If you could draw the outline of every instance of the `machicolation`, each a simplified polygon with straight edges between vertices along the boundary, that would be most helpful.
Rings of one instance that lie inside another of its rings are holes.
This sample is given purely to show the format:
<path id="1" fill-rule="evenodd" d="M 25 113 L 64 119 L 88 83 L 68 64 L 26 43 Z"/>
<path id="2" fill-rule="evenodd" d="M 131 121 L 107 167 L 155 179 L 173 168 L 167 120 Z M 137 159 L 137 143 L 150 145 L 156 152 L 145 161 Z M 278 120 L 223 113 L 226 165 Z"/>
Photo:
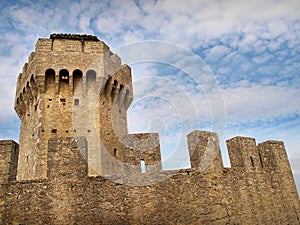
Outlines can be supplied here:
<path id="1" fill-rule="evenodd" d="M 300 224 L 300 205 L 298 195 L 284 145 L 282 141 L 267 141 L 257 145 L 255 139 L 244 137 L 235 137 L 227 141 L 227 145 L 232 168 L 224 168 L 217 134 L 212 132 L 195 130 L 187 135 L 191 168 L 165 171 L 162 167 L 158 133 L 128 134 L 126 112 L 133 99 L 133 93 L 130 67 L 121 63 L 121 59 L 110 51 L 109 47 L 95 36 L 71 34 L 53 34 L 48 38 L 41 38 L 37 41 L 35 51 L 31 53 L 18 78 L 15 103 L 15 109 L 21 121 L 19 144 L 9 140 L 0 141 L 1 161 L 0 218 L 1 224 L 296 224 Z"/>

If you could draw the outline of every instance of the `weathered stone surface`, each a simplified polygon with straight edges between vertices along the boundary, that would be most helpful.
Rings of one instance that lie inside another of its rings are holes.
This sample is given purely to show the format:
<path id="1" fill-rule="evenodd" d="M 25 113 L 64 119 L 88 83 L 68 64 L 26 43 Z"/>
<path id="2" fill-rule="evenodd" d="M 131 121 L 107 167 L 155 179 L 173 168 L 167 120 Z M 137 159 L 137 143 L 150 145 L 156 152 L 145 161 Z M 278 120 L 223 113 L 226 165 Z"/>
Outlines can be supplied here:
<path id="1" fill-rule="evenodd" d="M 193 131 L 187 137 L 192 168 L 175 171 L 162 171 L 158 134 L 127 134 L 126 111 L 132 100 L 131 71 L 127 65 L 122 66 L 120 58 L 112 53 L 107 46 L 96 37 L 88 35 L 53 34 L 49 39 L 39 39 L 35 52 L 31 54 L 18 79 L 15 108 L 21 120 L 20 146 L 12 141 L 0 141 L 0 224 L 300 224 L 300 203 L 283 142 L 277 141 L 268 141 L 257 145 L 254 138 L 236 137 L 227 141 L 232 168 L 223 168 L 218 138 L 217 134 L 205 131 Z"/>

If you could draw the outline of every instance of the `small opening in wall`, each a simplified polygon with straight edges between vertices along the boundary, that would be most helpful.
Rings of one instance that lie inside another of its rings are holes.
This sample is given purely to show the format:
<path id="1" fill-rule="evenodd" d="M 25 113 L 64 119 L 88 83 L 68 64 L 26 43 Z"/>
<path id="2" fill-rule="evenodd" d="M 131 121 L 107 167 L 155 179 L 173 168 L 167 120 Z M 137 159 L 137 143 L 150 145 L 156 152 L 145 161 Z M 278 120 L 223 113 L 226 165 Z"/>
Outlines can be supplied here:
<path id="1" fill-rule="evenodd" d="M 79 105 L 79 99 L 74 99 L 74 105 Z"/>
<path id="2" fill-rule="evenodd" d="M 37 109 L 37 105 L 38 107 L 37 103 L 34 107 L 36 112 Z"/>
<path id="3" fill-rule="evenodd" d="M 47 105 L 47 108 L 51 107 L 49 106 L 51 105 Z"/>
<path id="4" fill-rule="evenodd" d="M 57 133 L 57 129 L 52 129 L 51 132 L 53 133 Z"/>
<path id="5" fill-rule="evenodd" d="M 27 114 L 27 116 L 30 116 L 30 114 Z"/>
<path id="6" fill-rule="evenodd" d="M 253 168 L 254 166 L 254 162 L 252 156 L 250 156 L 251 164 Z"/>
<path id="7" fill-rule="evenodd" d="M 142 173 L 146 173 L 146 169 L 145 160 L 143 159 L 140 160 L 141 167 L 141 171 Z"/>
<path id="8" fill-rule="evenodd" d="M 260 163 L 262 168 L 264 167 L 262 156 L 263 155 L 259 154 Z"/>
<path id="9" fill-rule="evenodd" d="M 118 85 L 118 81 L 116 80 L 114 80 L 114 86 L 117 86 Z"/>
<path id="10" fill-rule="evenodd" d="M 64 132 L 68 133 L 70 131 L 67 130 Z"/>
<path id="11" fill-rule="evenodd" d="M 114 157 L 118 158 L 117 157 L 117 153 L 118 151 L 115 147 L 114 150 Z"/>
<path id="12" fill-rule="evenodd" d="M 42 132 L 44 132 L 44 129 L 42 129 Z"/>
<path id="13" fill-rule="evenodd" d="M 91 132 L 91 130 L 87 130 L 87 132 Z"/>
<path id="14" fill-rule="evenodd" d="M 64 103 L 66 102 L 64 98 L 60 98 L 60 100 L 63 104 Z"/>
<path id="15" fill-rule="evenodd" d="M 74 129 L 74 133 L 76 133 L 76 129 Z"/>
<path id="16" fill-rule="evenodd" d="M 47 100 L 52 101 L 51 97 L 50 99 Z"/>

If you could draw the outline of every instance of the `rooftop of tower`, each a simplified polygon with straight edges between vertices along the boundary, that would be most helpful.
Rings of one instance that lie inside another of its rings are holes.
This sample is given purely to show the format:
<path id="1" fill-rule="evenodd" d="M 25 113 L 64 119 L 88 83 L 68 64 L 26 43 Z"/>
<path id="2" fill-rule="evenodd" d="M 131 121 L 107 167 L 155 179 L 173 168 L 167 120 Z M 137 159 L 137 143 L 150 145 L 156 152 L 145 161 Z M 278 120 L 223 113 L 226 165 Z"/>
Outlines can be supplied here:
<path id="1" fill-rule="evenodd" d="M 50 39 L 67 39 L 80 40 L 84 41 L 82 40 L 96 41 L 100 41 L 96 36 L 84 34 L 58 34 L 54 33 L 50 35 Z"/>

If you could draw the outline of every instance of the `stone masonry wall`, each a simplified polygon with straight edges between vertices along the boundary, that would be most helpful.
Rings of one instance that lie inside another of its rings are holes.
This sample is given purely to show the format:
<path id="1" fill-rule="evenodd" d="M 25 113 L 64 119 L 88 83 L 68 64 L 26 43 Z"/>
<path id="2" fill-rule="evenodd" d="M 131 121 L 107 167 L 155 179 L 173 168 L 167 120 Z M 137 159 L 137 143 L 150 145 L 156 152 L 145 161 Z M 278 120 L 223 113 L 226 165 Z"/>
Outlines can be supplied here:
<path id="1" fill-rule="evenodd" d="M 202 170 L 198 168 L 184 169 L 177 171 L 161 171 L 156 175 L 164 179 L 150 185 L 132 185 L 132 179 L 122 184 L 100 176 L 89 177 L 87 163 L 84 157 L 85 153 L 79 149 L 78 145 L 88 147 L 84 138 L 59 138 L 49 140 L 48 161 L 48 178 L 44 180 L 36 180 L 19 182 L 13 181 L 1 185 L 1 191 L 5 197 L 4 203 L 1 208 L 2 216 L 2 224 L 299 224 L 299 203 L 297 194 L 291 180 L 280 167 L 255 167 L 248 170 L 242 167 L 224 168 L 221 172 L 209 169 Z M 265 149 L 271 146 L 279 150 L 283 143 L 279 142 L 263 143 Z M 209 139 L 208 132 L 196 132 L 204 141 Z M 141 173 L 135 173 L 137 181 L 148 175 Z M 249 139 L 240 137 L 235 141 L 243 143 Z M 198 146 L 201 150 L 206 144 L 203 140 Z M 289 179 L 289 186 L 285 185 Z"/>

